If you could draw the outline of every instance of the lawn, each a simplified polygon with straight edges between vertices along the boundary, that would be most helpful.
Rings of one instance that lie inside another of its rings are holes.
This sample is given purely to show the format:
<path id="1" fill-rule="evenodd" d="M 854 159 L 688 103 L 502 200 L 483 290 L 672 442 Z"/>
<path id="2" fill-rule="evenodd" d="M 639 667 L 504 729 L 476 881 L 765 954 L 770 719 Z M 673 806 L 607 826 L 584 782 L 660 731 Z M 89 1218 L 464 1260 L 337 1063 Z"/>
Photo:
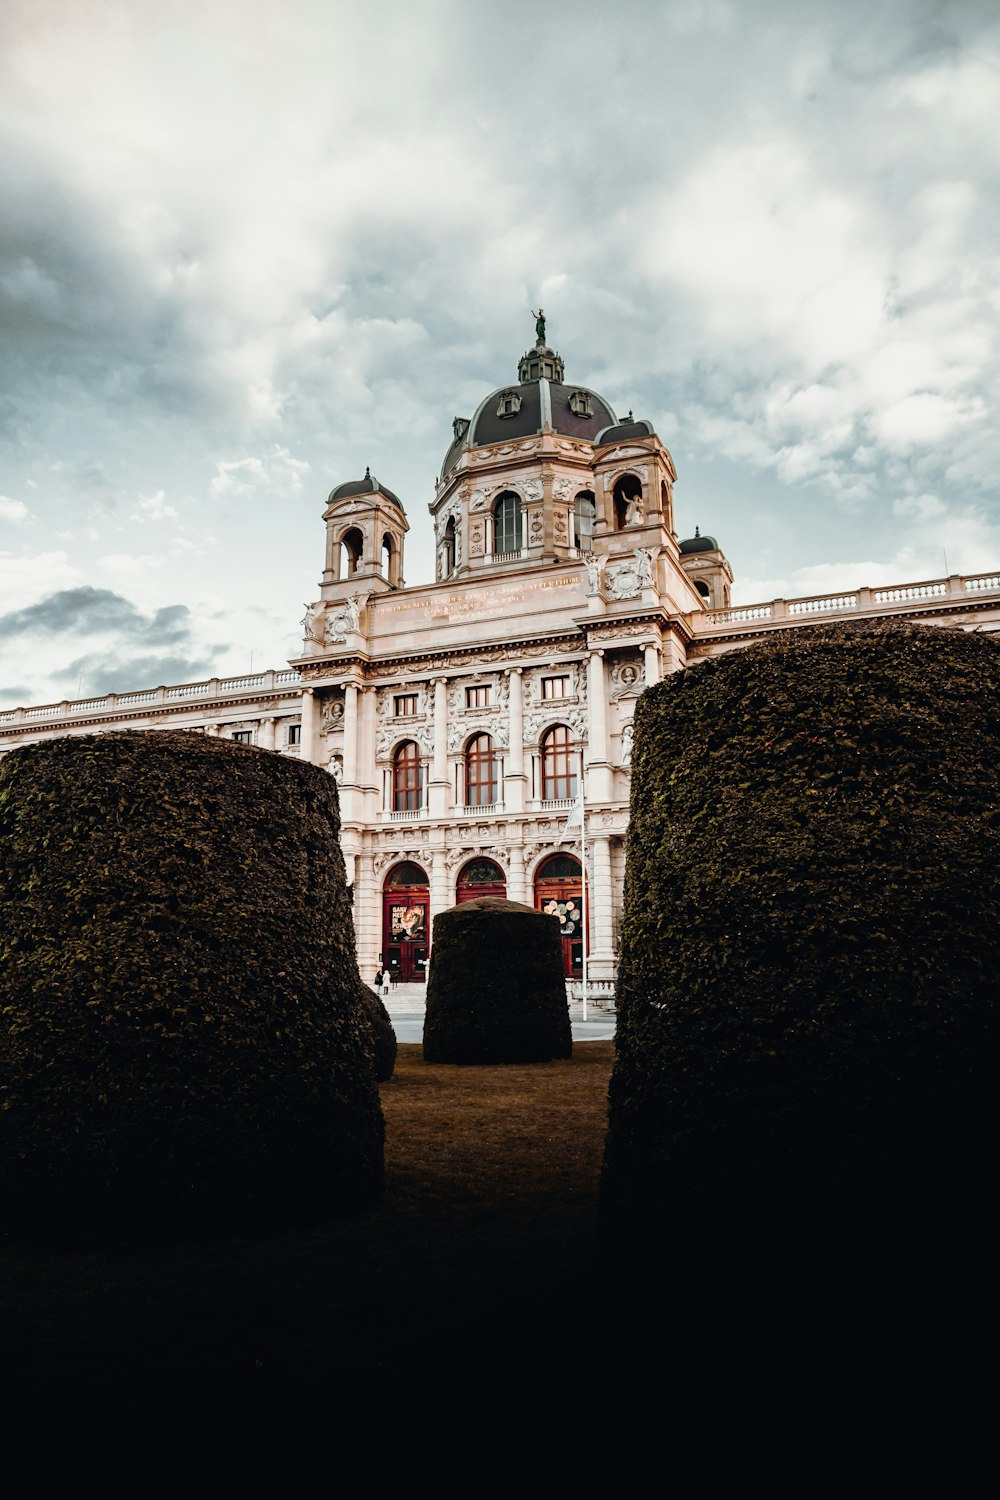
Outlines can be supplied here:
<path id="1" fill-rule="evenodd" d="M 424 1064 L 419 1045 L 400 1045 L 395 1076 L 380 1088 L 386 1120 L 386 1192 L 378 1211 L 271 1237 L 115 1251 L 53 1252 L 7 1243 L 2 1253 L 3 1358 L 23 1389 L 85 1400 L 104 1388 L 119 1402 L 123 1391 L 200 1391 L 219 1413 L 230 1412 L 238 1393 L 308 1391 L 334 1414 L 356 1409 L 358 1391 L 369 1391 L 389 1416 L 394 1398 L 410 1408 L 434 1386 L 471 1383 L 484 1402 L 518 1410 L 526 1390 L 577 1377 L 604 1297 L 596 1240 L 596 1203 L 613 1043 L 577 1043 L 571 1060 L 525 1066 L 469 1067 Z"/>

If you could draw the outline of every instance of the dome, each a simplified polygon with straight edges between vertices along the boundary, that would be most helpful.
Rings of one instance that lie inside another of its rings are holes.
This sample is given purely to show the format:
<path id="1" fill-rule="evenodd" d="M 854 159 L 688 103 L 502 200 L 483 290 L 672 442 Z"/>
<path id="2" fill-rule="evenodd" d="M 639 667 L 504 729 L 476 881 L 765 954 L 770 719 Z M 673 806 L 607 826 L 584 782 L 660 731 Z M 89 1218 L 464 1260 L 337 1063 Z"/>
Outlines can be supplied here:
<path id="1" fill-rule="evenodd" d="M 715 550 L 721 550 L 717 540 L 710 535 L 702 536 L 696 527 L 695 537 L 680 541 L 679 550 L 682 555 L 687 555 Z"/>
<path id="2" fill-rule="evenodd" d="M 328 503 L 340 500 L 377 492 L 403 510 L 403 505 L 399 497 L 370 474 L 370 470 L 366 468 L 365 477 L 360 480 L 345 482 L 335 487 L 331 492 L 328 499 Z"/>
<path id="3" fill-rule="evenodd" d="M 627 421 L 605 429 L 596 436 L 595 442 L 599 447 L 654 435 L 653 425 L 647 419 L 633 420 L 631 412 Z"/>
<path id="4" fill-rule="evenodd" d="M 492 391 L 480 404 L 471 420 L 455 419 L 455 435 L 445 456 L 441 472 L 442 479 L 456 465 L 465 447 L 478 447 L 523 439 L 547 429 L 564 435 L 594 442 L 599 434 L 618 423 L 614 411 L 604 399 L 588 388 L 565 382 L 562 358 L 540 342 L 520 359 L 517 383 Z"/>

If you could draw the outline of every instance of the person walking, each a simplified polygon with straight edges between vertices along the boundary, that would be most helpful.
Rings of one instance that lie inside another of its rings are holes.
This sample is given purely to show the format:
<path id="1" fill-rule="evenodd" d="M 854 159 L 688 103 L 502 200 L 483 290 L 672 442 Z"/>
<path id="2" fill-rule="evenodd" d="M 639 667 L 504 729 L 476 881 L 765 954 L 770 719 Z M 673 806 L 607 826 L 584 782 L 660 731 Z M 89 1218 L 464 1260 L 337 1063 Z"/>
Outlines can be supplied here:
<path id="1" fill-rule="evenodd" d="M 383 999 L 388 998 L 390 991 L 390 985 L 391 979 L 390 972 L 387 968 L 382 975 L 382 995 Z"/>
<path id="2" fill-rule="evenodd" d="M 376 973 L 374 979 L 374 988 L 376 995 L 381 995 L 383 982 L 383 971 L 380 967 Z"/>

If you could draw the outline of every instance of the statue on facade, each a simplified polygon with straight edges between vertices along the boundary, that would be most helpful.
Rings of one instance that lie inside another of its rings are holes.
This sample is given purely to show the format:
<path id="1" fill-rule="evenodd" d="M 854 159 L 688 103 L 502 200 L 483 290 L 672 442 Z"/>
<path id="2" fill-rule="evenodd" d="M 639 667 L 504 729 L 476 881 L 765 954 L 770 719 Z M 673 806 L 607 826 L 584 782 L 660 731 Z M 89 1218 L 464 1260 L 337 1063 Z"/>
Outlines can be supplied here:
<path id="1" fill-rule="evenodd" d="M 306 614 L 301 623 L 304 630 L 304 641 L 324 644 L 324 629 L 323 625 L 324 607 L 322 603 L 318 602 L 305 606 Z"/>
<path id="2" fill-rule="evenodd" d="M 607 562 L 607 557 L 590 554 L 584 559 L 588 577 L 588 594 L 601 594 L 601 579 L 604 568 Z"/>
<path id="3" fill-rule="evenodd" d="M 328 765 L 328 771 L 339 786 L 343 777 L 344 764 L 342 755 L 338 753 L 334 753 L 330 758 Z"/>
<path id="4" fill-rule="evenodd" d="M 625 526 L 640 525 L 644 523 L 644 510 L 642 497 L 641 493 L 629 497 L 625 520 Z"/>
<path id="5" fill-rule="evenodd" d="M 640 582 L 642 587 L 654 587 L 653 565 L 655 554 L 654 549 L 637 549 L 634 554 L 637 561 Z"/>
<path id="6" fill-rule="evenodd" d="M 631 766 L 634 726 L 630 719 L 623 729 L 621 743 L 621 763 L 623 767 Z"/>
<path id="7" fill-rule="evenodd" d="M 532 309 L 532 314 L 536 319 L 536 337 L 538 345 L 544 345 L 546 336 L 546 321 L 543 308 L 540 308 L 536 314 Z"/>
<path id="8" fill-rule="evenodd" d="M 360 624 L 360 617 L 371 593 L 361 593 L 347 598 L 332 612 L 327 621 L 324 639 L 326 644 L 343 643 L 346 639 L 347 634 L 358 631 Z"/>

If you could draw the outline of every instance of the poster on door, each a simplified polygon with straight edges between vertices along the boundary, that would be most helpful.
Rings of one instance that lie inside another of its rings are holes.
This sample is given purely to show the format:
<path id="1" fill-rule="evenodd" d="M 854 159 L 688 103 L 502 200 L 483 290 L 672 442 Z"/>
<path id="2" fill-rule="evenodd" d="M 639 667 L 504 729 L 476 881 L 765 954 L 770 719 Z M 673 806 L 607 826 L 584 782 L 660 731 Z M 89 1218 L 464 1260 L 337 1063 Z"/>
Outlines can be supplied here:
<path id="1" fill-rule="evenodd" d="M 390 941 L 401 942 L 423 940 L 425 936 L 425 908 L 421 905 L 405 905 L 401 904 L 390 907 Z"/>

